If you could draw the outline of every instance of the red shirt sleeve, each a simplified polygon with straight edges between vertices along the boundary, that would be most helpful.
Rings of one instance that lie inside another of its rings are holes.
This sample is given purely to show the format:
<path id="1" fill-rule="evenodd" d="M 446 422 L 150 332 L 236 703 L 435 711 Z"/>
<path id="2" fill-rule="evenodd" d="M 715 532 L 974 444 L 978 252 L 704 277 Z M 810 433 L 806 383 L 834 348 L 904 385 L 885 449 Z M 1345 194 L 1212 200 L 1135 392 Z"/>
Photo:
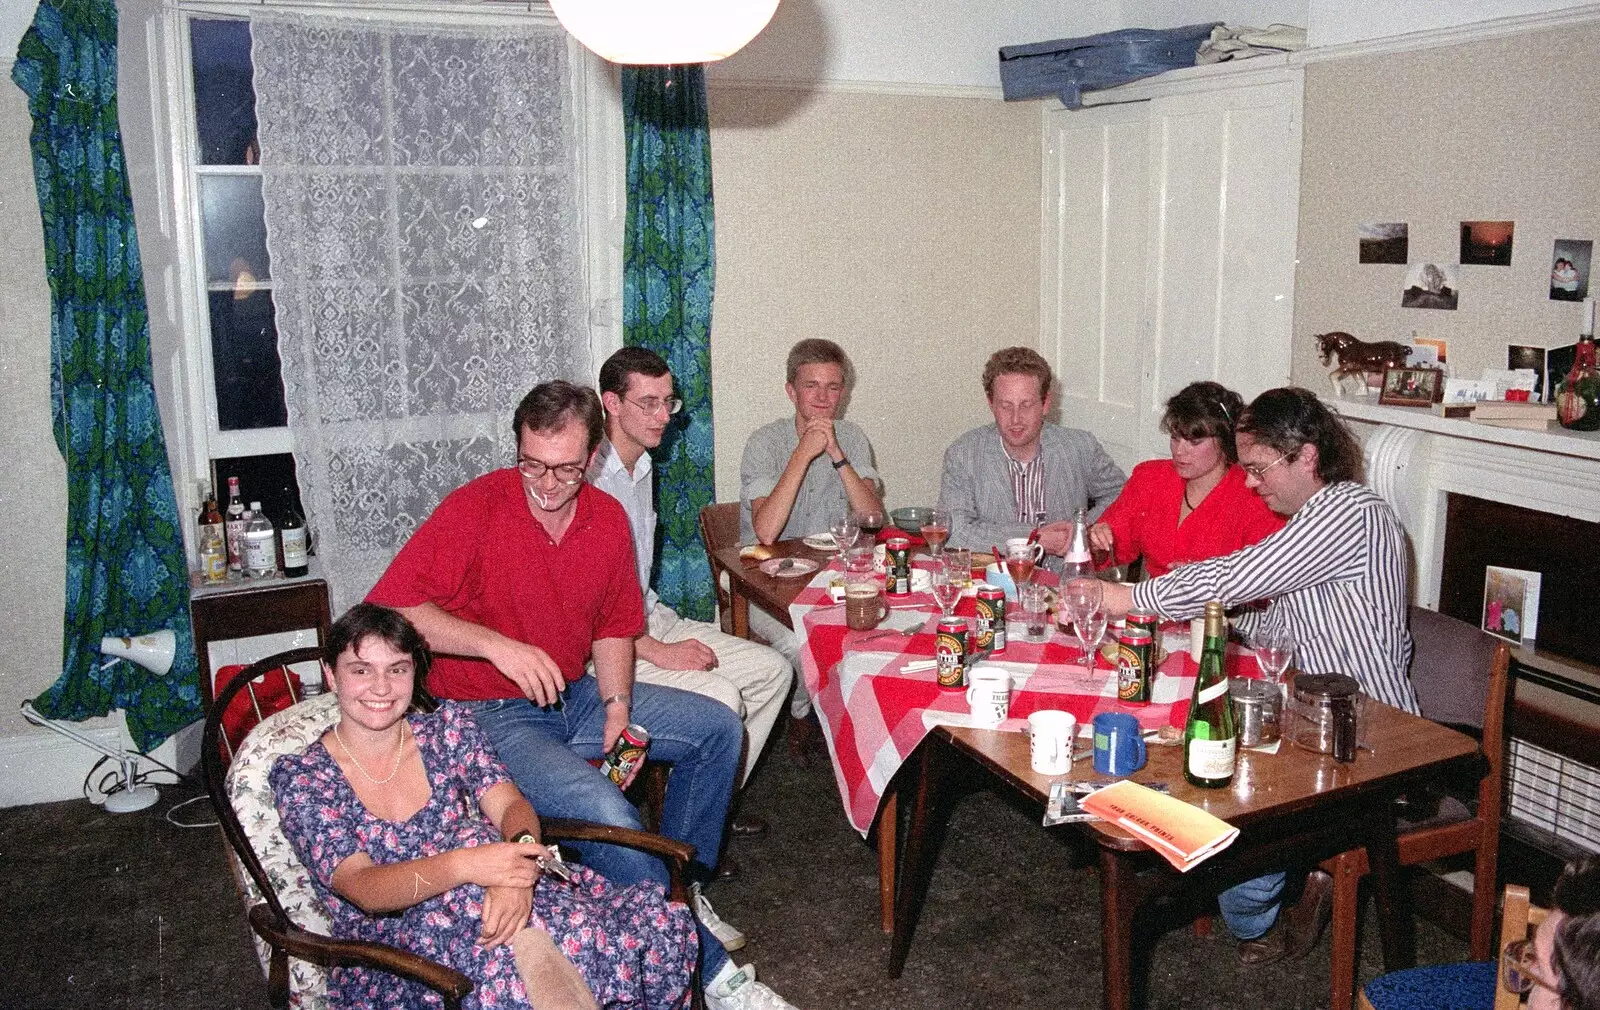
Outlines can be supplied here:
<path id="1" fill-rule="evenodd" d="M 1159 468 L 1165 461 L 1150 461 L 1136 465 L 1118 497 L 1101 516 L 1099 521 L 1106 523 L 1111 529 L 1114 539 L 1112 555 L 1104 567 L 1126 564 L 1147 553 L 1150 545 L 1146 543 L 1149 524 L 1148 514 L 1155 496 L 1159 494 Z"/>
<path id="2" fill-rule="evenodd" d="M 477 501 L 481 486 L 469 483 L 451 493 L 416 531 L 397 554 L 366 598 L 371 602 L 397 608 L 433 603 L 448 612 L 458 614 L 469 607 L 476 589 L 472 575 L 483 535 L 481 524 L 475 519 L 483 513 L 482 503 Z"/>

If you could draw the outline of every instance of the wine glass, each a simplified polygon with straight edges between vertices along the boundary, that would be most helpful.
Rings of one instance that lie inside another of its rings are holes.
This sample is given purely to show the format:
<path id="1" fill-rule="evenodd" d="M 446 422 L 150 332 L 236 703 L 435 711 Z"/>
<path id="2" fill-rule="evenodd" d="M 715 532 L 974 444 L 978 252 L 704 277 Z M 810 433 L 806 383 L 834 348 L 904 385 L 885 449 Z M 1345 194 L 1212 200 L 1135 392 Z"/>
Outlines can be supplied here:
<path id="1" fill-rule="evenodd" d="M 1067 581 L 1058 591 L 1058 606 L 1060 615 L 1064 622 L 1070 619 L 1075 625 L 1079 616 L 1100 609 L 1103 597 L 1103 586 L 1100 581 L 1091 577 L 1079 577 Z"/>
<path id="2" fill-rule="evenodd" d="M 950 536 L 951 516 L 949 509 L 935 506 L 921 525 L 920 532 L 934 558 L 942 557 L 944 546 Z"/>
<path id="3" fill-rule="evenodd" d="M 854 545 L 861 532 L 854 513 L 847 509 L 833 516 L 829 528 L 842 566 L 845 553 Z"/>
<path id="4" fill-rule="evenodd" d="M 942 557 L 934 559 L 931 569 L 931 591 L 944 617 L 951 617 L 962 590 L 961 585 L 951 577 L 952 571 L 948 561 Z"/>
<path id="5" fill-rule="evenodd" d="M 1073 627 L 1075 636 L 1083 650 L 1083 662 L 1085 666 L 1092 669 L 1095 665 L 1094 652 L 1098 647 L 1107 627 L 1108 615 L 1097 603 L 1091 608 L 1075 616 Z"/>
<path id="6" fill-rule="evenodd" d="M 1005 547 L 1006 555 L 1003 560 L 1007 573 L 1019 590 L 1024 585 L 1030 582 L 1035 568 L 1043 553 L 1043 548 L 1036 543 L 1020 539 L 1007 540 Z"/>
<path id="7" fill-rule="evenodd" d="M 876 508 L 855 512 L 854 517 L 858 527 L 860 537 L 870 545 L 875 545 L 880 531 L 886 522 L 884 513 Z"/>
<path id="8" fill-rule="evenodd" d="M 1251 638 L 1251 645 L 1264 678 L 1268 682 L 1282 687 L 1286 671 L 1292 659 L 1296 644 L 1292 636 L 1285 627 L 1269 627 L 1258 630 Z"/>

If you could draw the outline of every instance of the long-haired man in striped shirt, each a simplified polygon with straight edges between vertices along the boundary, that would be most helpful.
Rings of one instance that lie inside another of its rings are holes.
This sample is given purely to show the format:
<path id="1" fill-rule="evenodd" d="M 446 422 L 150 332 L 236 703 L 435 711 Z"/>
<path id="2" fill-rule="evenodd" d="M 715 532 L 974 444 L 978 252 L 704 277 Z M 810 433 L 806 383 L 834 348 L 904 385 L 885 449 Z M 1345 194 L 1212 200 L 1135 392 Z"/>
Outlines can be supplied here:
<path id="1" fill-rule="evenodd" d="M 1286 627 L 1296 642 L 1296 667 L 1305 673 L 1344 673 L 1356 678 L 1366 695 L 1411 713 L 1419 711 L 1408 673 L 1412 645 L 1407 626 L 1407 551 L 1404 531 L 1389 504 L 1362 483 L 1361 449 L 1340 419 L 1307 390 L 1291 387 L 1265 391 L 1246 408 L 1236 430 L 1238 455 L 1251 485 L 1274 512 L 1290 517 L 1285 528 L 1235 553 L 1189 565 L 1130 588 L 1106 584 L 1106 609 L 1115 617 L 1135 606 L 1154 610 L 1169 621 L 1201 615 L 1207 600 L 1220 600 L 1228 607 L 1269 600 L 1266 610 L 1245 610 L 1235 624 L 1247 634 L 1263 626 Z M 1286 874 L 1276 873 L 1241 884 L 1218 896 L 1225 921 L 1241 942 L 1240 959 L 1247 964 L 1262 964 L 1306 953 L 1316 940 L 1331 900 L 1331 881 L 1318 870 L 1309 876 L 1301 900 L 1280 919 L 1278 912 Z"/>

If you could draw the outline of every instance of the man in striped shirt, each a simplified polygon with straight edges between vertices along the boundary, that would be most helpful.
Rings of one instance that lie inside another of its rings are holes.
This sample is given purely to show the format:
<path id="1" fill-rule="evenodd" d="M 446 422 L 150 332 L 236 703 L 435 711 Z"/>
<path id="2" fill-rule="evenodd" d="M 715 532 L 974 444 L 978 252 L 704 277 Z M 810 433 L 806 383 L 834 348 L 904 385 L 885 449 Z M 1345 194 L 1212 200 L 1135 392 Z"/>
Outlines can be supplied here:
<path id="1" fill-rule="evenodd" d="M 1064 555 L 1070 545 L 1074 515 L 1079 508 L 1091 509 L 1090 518 L 1098 516 L 1118 494 L 1127 479 L 1091 433 L 1044 423 L 1051 404 L 1052 370 L 1044 358 L 1031 348 L 1013 347 L 996 351 L 987 362 L 981 380 L 995 423 L 975 428 L 958 438 L 945 452 L 939 502 L 952 512 L 951 546 L 984 549 L 1037 530 L 1047 557 Z"/>
<path id="2" fill-rule="evenodd" d="M 1201 615 L 1207 600 L 1220 600 L 1229 607 L 1270 599 L 1265 611 L 1244 611 L 1234 623 L 1247 634 L 1265 626 L 1287 628 L 1296 643 L 1296 667 L 1303 672 L 1353 675 L 1368 696 L 1411 713 L 1419 711 L 1408 673 L 1412 645 L 1407 626 L 1407 551 L 1404 531 L 1389 505 L 1362 483 L 1361 449 L 1342 422 L 1308 390 L 1290 387 L 1265 391 L 1244 411 L 1236 430 L 1239 458 L 1251 485 L 1273 511 L 1291 518 L 1285 528 L 1236 553 L 1188 565 L 1133 587 L 1105 584 L 1105 606 L 1113 617 L 1133 607 L 1152 609 L 1169 621 Z M 1262 964 L 1305 953 L 1314 943 L 1331 896 L 1331 881 L 1318 870 L 1309 877 L 1301 902 L 1280 919 L 1278 909 L 1286 875 L 1278 872 L 1240 885 L 1218 896 L 1225 921 L 1241 940 L 1240 957 L 1246 964 Z"/>

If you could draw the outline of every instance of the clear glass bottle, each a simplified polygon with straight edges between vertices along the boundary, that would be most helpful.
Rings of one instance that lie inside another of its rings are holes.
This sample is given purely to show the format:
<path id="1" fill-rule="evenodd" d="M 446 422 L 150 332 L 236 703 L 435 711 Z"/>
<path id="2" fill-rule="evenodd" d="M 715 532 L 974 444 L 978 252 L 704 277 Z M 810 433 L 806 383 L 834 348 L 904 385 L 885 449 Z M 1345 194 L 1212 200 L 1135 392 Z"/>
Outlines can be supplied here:
<path id="1" fill-rule="evenodd" d="M 224 524 L 227 554 L 227 564 L 230 571 L 237 573 L 242 572 L 244 567 L 244 538 L 246 521 L 245 514 L 246 510 L 240 496 L 239 478 L 231 475 L 228 479 L 229 496 Z"/>
<path id="2" fill-rule="evenodd" d="M 1079 508 L 1075 515 L 1072 534 L 1069 546 L 1065 555 L 1061 576 L 1062 585 L 1072 578 L 1094 575 L 1094 565 L 1087 537 L 1087 509 Z"/>
<path id="3" fill-rule="evenodd" d="M 217 505 L 208 481 L 200 480 L 200 487 L 203 503 L 198 522 L 197 546 L 202 582 L 209 585 L 221 584 L 227 580 L 228 564 L 225 526 L 223 516 Z"/>
<path id="4" fill-rule="evenodd" d="M 253 578 L 269 577 L 277 573 L 277 562 L 276 532 L 271 522 L 262 511 L 260 502 L 252 501 L 250 507 L 245 529 L 244 561 L 246 574 Z"/>
<path id="5" fill-rule="evenodd" d="M 1236 760 L 1236 730 L 1224 662 L 1226 642 L 1226 619 L 1221 601 L 1206 603 L 1204 644 L 1184 733 L 1184 754 L 1183 773 L 1187 781 L 1202 788 L 1220 788 L 1228 786 L 1233 778 Z"/>

